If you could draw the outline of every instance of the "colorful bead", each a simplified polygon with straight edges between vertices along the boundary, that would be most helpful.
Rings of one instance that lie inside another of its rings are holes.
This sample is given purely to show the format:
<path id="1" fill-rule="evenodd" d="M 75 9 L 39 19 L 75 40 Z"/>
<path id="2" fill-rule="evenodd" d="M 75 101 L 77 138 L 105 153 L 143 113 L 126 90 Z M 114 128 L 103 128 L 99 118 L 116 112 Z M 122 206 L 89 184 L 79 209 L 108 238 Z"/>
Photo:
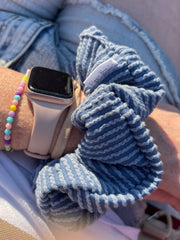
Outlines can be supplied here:
<path id="1" fill-rule="evenodd" d="M 26 85 L 26 81 L 24 80 L 22 80 L 20 84 L 23 83 Z"/>
<path id="2" fill-rule="evenodd" d="M 13 111 L 9 111 L 8 116 L 13 117 L 15 116 L 15 112 Z"/>
<path id="3" fill-rule="evenodd" d="M 23 94 L 24 88 L 19 86 L 17 90 L 22 92 Z"/>
<path id="4" fill-rule="evenodd" d="M 10 140 L 11 138 L 11 136 L 9 135 L 4 135 L 4 140 Z"/>
<path id="5" fill-rule="evenodd" d="M 13 99 L 12 104 L 17 106 L 18 104 L 18 100 L 14 100 Z"/>
<path id="6" fill-rule="evenodd" d="M 10 108 L 10 110 L 15 112 L 17 108 L 16 105 L 11 105 Z"/>
<path id="7" fill-rule="evenodd" d="M 18 101 L 22 98 L 18 95 L 15 95 L 14 98 L 14 100 L 18 100 Z"/>
<path id="8" fill-rule="evenodd" d="M 12 123 L 8 123 L 5 125 L 6 129 L 11 129 L 12 127 Z"/>
<path id="9" fill-rule="evenodd" d="M 9 145 L 11 144 L 4 144 L 5 149 L 8 148 L 12 147 Z"/>
<path id="10" fill-rule="evenodd" d="M 11 151 L 12 149 L 10 145 L 7 149 L 5 146 L 5 151 Z"/>
<path id="11" fill-rule="evenodd" d="M 26 82 L 27 81 L 28 77 L 27 75 L 24 75 L 22 80 Z"/>
<path id="12" fill-rule="evenodd" d="M 4 131 L 5 135 L 10 135 L 11 134 L 11 130 L 9 129 L 5 129 Z"/>
<path id="13" fill-rule="evenodd" d="M 14 119 L 13 117 L 7 117 L 6 121 L 9 123 L 13 123 Z"/>
<path id="14" fill-rule="evenodd" d="M 12 101 L 12 105 L 10 107 L 10 111 L 8 112 L 8 116 L 6 120 L 5 128 L 4 133 L 4 145 L 5 151 L 12 151 L 11 142 L 11 130 L 13 125 L 15 113 L 17 109 L 17 107 L 21 98 L 22 93 L 23 94 L 25 86 L 26 86 L 26 82 L 28 78 L 28 71 L 26 73 L 25 77 L 24 75 L 18 87 L 14 97 Z"/>
<path id="15" fill-rule="evenodd" d="M 11 141 L 10 139 L 8 140 L 6 140 L 4 141 L 5 145 L 10 145 Z"/>
<path id="16" fill-rule="evenodd" d="M 22 92 L 20 91 L 16 91 L 16 95 L 17 95 L 21 96 L 22 94 Z"/>
<path id="17" fill-rule="evenodd" d="M 23 80 L 19 85 L 19 87 L 23 87 L 24 88 L 26 84 L 25 83 Z"/>

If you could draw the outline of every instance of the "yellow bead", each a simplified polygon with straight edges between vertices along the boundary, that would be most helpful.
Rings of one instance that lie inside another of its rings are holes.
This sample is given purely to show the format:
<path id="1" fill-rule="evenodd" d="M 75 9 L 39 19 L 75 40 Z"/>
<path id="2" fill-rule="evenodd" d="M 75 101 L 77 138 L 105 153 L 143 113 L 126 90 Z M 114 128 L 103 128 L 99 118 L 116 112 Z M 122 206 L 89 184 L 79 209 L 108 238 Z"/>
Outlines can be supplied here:
<path id="1" fill-rule="evenodd" d="M 23 79 L 22 80 L 26 82 L 28 78 L 28 76 L 23 76 Z"/>
<path id="2" fill-rule="evenodd" d="M 10 110 L 15 112 L 17 108 L 16 105 L 11 105 L 10 108 Z"/>

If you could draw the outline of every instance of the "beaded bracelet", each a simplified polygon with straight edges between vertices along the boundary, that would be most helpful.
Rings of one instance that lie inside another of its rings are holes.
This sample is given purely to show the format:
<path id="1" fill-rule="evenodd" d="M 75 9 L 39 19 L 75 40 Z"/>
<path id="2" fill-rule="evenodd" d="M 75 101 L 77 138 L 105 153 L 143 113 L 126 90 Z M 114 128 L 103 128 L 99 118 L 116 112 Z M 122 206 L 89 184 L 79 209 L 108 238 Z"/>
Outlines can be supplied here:
<path id="1" fill-rule="evenodd" d="M 4 133 L 5 133 L 4 138 L 4 145 L 5 151 L 12 151 L 11 142 L 11 132 L 12 126 L 17 108 L 18 105 L 25 88 L 27 80 L 29 70 L 28 69 L 26 73 L 23 77 L 18 87 L 14 97 L 12 101 L 12 105 L 10 106 L 10 110 L 7 117 L 6 122 Z"/>

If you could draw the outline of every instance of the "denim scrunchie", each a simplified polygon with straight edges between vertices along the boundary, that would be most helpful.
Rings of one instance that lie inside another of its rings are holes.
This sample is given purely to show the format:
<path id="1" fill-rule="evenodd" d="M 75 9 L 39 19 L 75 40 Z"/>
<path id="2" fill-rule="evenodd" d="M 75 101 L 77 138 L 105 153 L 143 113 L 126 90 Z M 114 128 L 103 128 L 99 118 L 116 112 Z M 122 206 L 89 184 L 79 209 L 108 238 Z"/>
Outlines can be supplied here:
<path id="1" fill-rule="evenodd" d="M 77 229 L 86 226 L 102 215 L 110 207 L 116 208 L 121 205 L 125 205 L 138 199 L 141 199 L 155 189 L 161 180 L 162 169 L 157 148 L 149 134 L 143 121 L 152 111 L 163 95 L 164 91 L 160 81 L 156 76 L 141 60 L 137 53 L 132 49 L 125 46 L 116 45 L 108 41 L 106 37 L 96 27 L 92 27 L 82 32 L 80 36 L 80 43 L 77 52 L 76 63 L 71 68 L 71 72 L 78 81 L 83 85 L 88 76 L 100 66 L 104 62 L 111 58 L 115 62 L 110 69 L 103 74 L 94 85 L 90 87 L 85 84 L 84 89 L 86 96 L 85 100 L 75 111 L 72 116 L 72 122 L 76 127 L 85 132 L 84 136 L 74 153 L 68 154 L 61 158 L 48 162 L 43 162 L 37 171 L 34 181 L 35 193 L 38 206 L 42 214 L 46 219 L 57 223 L 61 226 L 65 226 L 71 229 Z"/>

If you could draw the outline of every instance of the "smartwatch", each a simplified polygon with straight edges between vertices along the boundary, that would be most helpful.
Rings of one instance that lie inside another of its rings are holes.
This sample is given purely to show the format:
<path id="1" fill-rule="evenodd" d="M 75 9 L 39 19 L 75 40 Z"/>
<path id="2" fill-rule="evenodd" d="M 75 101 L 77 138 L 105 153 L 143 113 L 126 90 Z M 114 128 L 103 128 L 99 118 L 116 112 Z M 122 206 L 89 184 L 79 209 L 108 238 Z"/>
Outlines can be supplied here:
<path id="1" fill-rule="evenodd" d="M 28 146 L 24 152 L 29 156 L 41 159 L 49 159 L 53 141 L 54 135 L 57 135 L 58 127 L 58 123 L 61 116 L 64 110 L 68 108 L 72 104 L 74 100 L 73 93 L 73 79 L 69 74 L 46 68 L 42 67 L 34 67 L 29 71 L 27 84 L 27 88 L 25 93 L 29 100 L 32 106 L 34 118 L 32 131 Z"/>

